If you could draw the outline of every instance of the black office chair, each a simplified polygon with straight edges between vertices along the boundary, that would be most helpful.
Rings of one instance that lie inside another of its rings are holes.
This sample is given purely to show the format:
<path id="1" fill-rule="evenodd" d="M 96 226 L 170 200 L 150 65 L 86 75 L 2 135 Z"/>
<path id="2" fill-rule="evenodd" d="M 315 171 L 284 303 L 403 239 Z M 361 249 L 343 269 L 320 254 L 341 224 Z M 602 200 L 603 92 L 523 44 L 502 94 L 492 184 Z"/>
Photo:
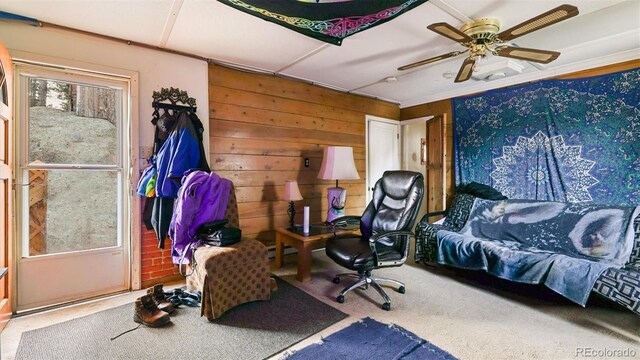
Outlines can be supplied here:
<path id="1" fill-rule="evenodd" d="M 378 282 L 397 284 L 399 293 L 405 293 L 405 285 L 401 282 L 390 279 L 374 277 L 371 273 L 373 269 L 401 266 L 407 259 L 409 252 L 410 240 L 414 235 L 411 230 L 415 222 L 422 201 L 424 189 L 424 182 L 422 174 L 408 171 L 386 171 L 374 187 L 373 197 L 362 216 L 346 216 L 335 219 L 332 223 L 336 228 L 347 227 L 359 222 L 361 235 L 347 235 L 335 236 L 326 242 L 326 254 L 339 265 L 358 272 L 335 275 L 333 282 L 340 283 L 340 276 L 357 276 L 359 280 L 354 284 L 343 289 L 337 297 L 338 303 L 343 303 L 345 294 L 364 285 L 367 289 L 370 284 L 384 299 L 383 309 L 390 310 L 390 299 Z"/>

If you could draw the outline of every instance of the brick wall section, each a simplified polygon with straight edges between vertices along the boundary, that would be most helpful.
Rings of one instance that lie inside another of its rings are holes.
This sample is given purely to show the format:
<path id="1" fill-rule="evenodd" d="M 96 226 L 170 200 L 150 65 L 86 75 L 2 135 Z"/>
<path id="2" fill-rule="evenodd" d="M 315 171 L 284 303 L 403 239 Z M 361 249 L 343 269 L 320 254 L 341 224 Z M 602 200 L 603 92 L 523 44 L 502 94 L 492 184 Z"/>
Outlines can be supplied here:
<path id="1" fill-rule="evenodd" d="M 156 284 L 184 279 L 179 273 L 178 267 L 172 263 L 171 250 L 171 241 L 168 237 L 164 243 L 164 249 L 159 249 L 157 239 L 154 230 L 148 230 L 142 224 L 141 237 L 141 284 L 142 288 L 146 288 Z"/>
<path id="2" fill-rule="evenodd" d="M 171 252 L 171 239 L 165 239 L 165 249 L 158 249 L 158 243 L 155 232 L 152 230 L 148 230 L 143 227 L 142 235 L 141 280 L 144 283 L 154 279 L 157 279 L 172 275 L 179 274 L 178 267 L 172 263 Z"/>

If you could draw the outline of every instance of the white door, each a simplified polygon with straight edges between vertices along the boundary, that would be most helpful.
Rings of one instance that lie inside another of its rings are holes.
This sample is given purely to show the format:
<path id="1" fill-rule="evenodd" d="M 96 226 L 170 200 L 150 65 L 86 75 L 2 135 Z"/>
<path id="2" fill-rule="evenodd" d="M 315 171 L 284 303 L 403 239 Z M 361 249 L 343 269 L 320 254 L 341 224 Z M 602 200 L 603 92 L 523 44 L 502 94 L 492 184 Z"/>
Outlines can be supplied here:
<path id="1" fill-rule="evenodd" d="M 367 134 L 366 138 L 367 146 L 367 152 L 366 156 L 367 166 L 366 182 L 367 190 L 367 204 L 371 201 L 372 195 L 372 191 L 377 181 L 381 178 L 383 173 L 388 170 L 400 170 L 399 134 L 400 126 L 398 121 L 371 116 L 367 116 L 366 120 Z"/>
<path id="2" fill-rule="evenodd" d="M 129 289 L 130 277 L 130 234 L 129 215 L 130 211 L 129 161 L 130 142 L 129 105 L 129 79 L 23 64 L 16 67 L 18 86 L 18 148 L 16 173 L 18 228 L 19 245 L 17 251 L 17 311 L 26 310 L 88 298 Z"/>

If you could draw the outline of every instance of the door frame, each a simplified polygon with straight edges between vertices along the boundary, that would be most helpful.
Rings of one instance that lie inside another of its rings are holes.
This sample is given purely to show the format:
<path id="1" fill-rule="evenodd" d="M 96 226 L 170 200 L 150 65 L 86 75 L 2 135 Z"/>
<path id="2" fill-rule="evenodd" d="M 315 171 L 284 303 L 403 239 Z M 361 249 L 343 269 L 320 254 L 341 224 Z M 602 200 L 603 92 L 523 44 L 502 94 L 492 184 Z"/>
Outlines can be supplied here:
<path id="1" fill-rule="evenodd" d="M 24 65 L 42 66 L 48 68 L 62 69 L 68 73 L 89 74 L 100 77 L 117 78 L 122 78 L 127 80 L 129 84 L 128 89 L 129 97 L 127 105 L 129 109 L 128 117 L 123 119 L 123 131 L 119 134 L 128 145 L 129 156 L 126 160 L 127 164 L 123 164 L 123 172 L 128 175 L 129 181 L 123 184 L 128 188 L 123 194 L 126 198 L 123 212 L 127 224 L 123 231 L 129 238 L 123 245 L 129 255 L 128 274 L 126 274 L 128 290 L 138 290 L 141 286 L 141 213 L 141 198 L 134 192 L 140 175 L 139 124 L 139 73 L 136 71 L 112 67 L 56 57 L 15 50 L 11 50 L 13 61 Z M 16 269 L 12 275 L 12 305 L 15 314 L 17 307 L 18 278 Z M 13 260 L 12 265 L 14 269 L 18 268 L 18 253 L 22 240 L 14 232 L 13 245 Z M 20 135 L 18 131 L 18 125 L 14 120 L 13 133 L 14 145 Z M 13 168 L 14 174 L 17 170 L 18 151 L 13 154 Z M 14 80 L 14 94 L 18 89 L 19 83 Z M 14 97 L 14 113 L 17 109 L 17 97 Z M 14 207 L 14 226 L 17 221 L 17 213 Z M 14 192 L 14 202 L 18 200 L 18 193 Z"/>
<path id="2" fill-rule="evenodd" d="M 423 127 L 425 138 L 427 134 L 428 122 L 435 117 L 430 115 L 400 121 L 401 132 L 400 133 L 401 161 L 401 165 L 403 170 L 408 170 L 407 161 L 407 154 L 405 153 L 406 147 L 408 140 L 405 136 L 406 131 L 404 129 L 405 126 L 417 125 L 422 125 Z M 428 193 L 426 185 L 427 183 L 427 168 L 426 164 L 422 166 L 421 172 L 424 178 L 425 184 L 425 191 L 423 200 L 417 218 L 419 219 L 426 213 L 427 205 Z M 428 147 L 427 144 L 423 145 L 424 151 L 428 150 Z"/>
<path id="3" fill-rule="evenodd" d="M 3 60 L 2 65 L 6 79 L 7 100 L 8 104 L 6 105 L 0 101 L 0 122 L 7 120 L 4 124 L 4 134 L 0 134 L 3 138 L 2 146 L 6 146 L 4 162 L 0 163 L 1 171 L 8 171 L 6 182 L 6 188 L 4 189 L 5 203 L 0 205 L 4 207 L 4 216 L 0 221 L 6 221 L 4 225 L 4 236 L 1 240 L 0 245 L 4 248 L 0 252 L 4 258 L 4 265 L 7 269 L 3 279 L 0 283 L 4 288 L 4 295 L 0 300 L 0 334 L 7 324 L 15 308 L 14 303 L 15 296 L 14 289 L 14 254 L 13 245 L 15 237 L 14 234 L 14 216 L 13 205 L 14 201 L 13 178 L 13 141 L 15 121 L 13 121 L 13 95 L 14 91 L 13 72 L 13 64 L 11 56 L 4 44 L 0 43 L 0 60 Z"/>
<path id="4" fill-rule="evenodd" d="M 371 115 L 365 115 L 365 157 L 366 161 L 365 182 L 365 189 L 366 203 L 368 204 L 371 200 L 371 194 L 368 187 L 369 186 L 370 174 L 369 167 L 370 169 L 369 142 L 369 125 L 371 121 L 383 122 L 384 123 L 393 124 L 397 126 L 397 130 L 398 138 L 397 145 L 398 163 L 401 167 L 401 144 L 402 138 L 401 132 L 400 121 Z"/>

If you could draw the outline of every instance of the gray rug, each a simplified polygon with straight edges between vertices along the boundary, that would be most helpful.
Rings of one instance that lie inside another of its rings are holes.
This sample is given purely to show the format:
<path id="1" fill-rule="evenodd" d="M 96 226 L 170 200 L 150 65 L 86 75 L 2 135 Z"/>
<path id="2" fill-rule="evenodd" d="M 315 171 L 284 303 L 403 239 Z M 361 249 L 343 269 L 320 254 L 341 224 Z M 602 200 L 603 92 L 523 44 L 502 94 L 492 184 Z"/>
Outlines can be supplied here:
<path id="1" fill-rule="evenodd" d="M 171 359 L 264 359 L 349 316 L 277 278 L 278 290 L 273 293 L 270 301 L 261 301 L 244 304 L 227 311 L 222 317 L 211 322 L 200 316 L 200 308 L 181 308 L 172 314 L 172 323 L 160 328 L 141 327 L 112 341 L 110 338 L 136 326 L 132 320 L 133 304 L 125 305 L 73 320 L 23 333 L 16 355 L 16 359 Z"/>

